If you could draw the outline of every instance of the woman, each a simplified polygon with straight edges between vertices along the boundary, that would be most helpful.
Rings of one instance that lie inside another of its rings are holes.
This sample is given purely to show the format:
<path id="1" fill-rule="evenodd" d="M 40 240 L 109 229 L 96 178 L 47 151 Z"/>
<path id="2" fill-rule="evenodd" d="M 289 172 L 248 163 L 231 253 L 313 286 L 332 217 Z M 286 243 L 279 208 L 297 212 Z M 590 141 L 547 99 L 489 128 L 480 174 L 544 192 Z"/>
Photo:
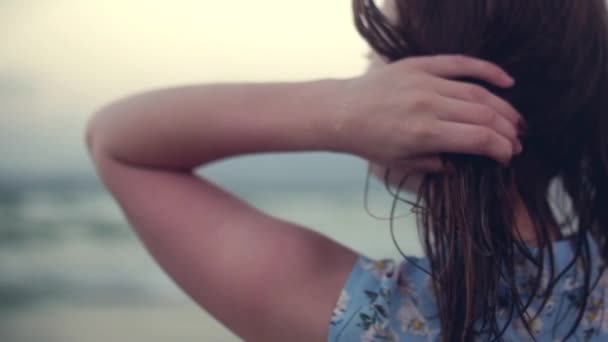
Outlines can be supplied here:
<path id="1" fill-rule="evenodd" d="M 201 306 L 246 341 L 340 341 L 603 340 L 608 338 L 608 314 L 604 315 L 606 278 L 602 278 L 607 239 L 608 154 L 608 24 L 604 0 L 458 0 L 395 0 L 381 13 L 371 0 L 353 0 L 357 27 L 377 53 L 372 68 L 359 77 L 293 83 L 219 84 L 183 86 L 137 94 L 106 105 L 91 120 L 87 133 L 88 145 L 100 176 L 153 256 L 170 275 Z M 268 216 L 191 171 L 197 167 L 229 157 L 251 153 L 314 150 L 350 153 L 370 160 L 370 168 L 386 181 L 418 193 L 416 210 L 426 257 L 374 261 L 302 226 Z M 559 211 L 548 192 L 558 183 L 568 196 L 569 210 Z"/>

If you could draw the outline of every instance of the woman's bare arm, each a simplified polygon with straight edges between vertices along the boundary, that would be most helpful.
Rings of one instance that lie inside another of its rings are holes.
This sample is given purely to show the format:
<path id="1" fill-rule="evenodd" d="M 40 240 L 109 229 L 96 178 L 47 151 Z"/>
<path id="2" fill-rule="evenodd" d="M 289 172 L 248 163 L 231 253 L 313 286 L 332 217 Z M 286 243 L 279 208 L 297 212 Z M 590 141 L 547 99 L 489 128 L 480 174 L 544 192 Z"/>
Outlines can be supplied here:
<path id="1" fill-rule="evenodd" d="M 330 317 L 341 288 L 356 256 L 354 252 L 317 233 L 293 223 L 267 215 L 191 171 L 194 167 L 227 157 L 252 152 L 295 150 L 332 150 L 331 117 L 339 110 L 337 80 L 325 80 L 304 83 L 208 85 L 182 87 L 148 92 L 120 100 L 101 109 L 90 122 L 87 140 L 101 178 L 112 193 L 154 258 L 193 299 L 235 333 L 247 341 L 325 341 Z"/>
<path id="2" fill-rule="evenodd" d="M 120 162 L 134 166 L 188 171 L 203 164 L 222 158 L 250 153 L 285 151 L 340 150 L 332 122 L 341 110 L 341 81 L 328 79 L 308 82 L 279 83 L 217 84 L 183 86 L 140 93 L 111 103 L 102 108 L 92 121 L 88 139 L 94 153 L 101 152 Z"/>

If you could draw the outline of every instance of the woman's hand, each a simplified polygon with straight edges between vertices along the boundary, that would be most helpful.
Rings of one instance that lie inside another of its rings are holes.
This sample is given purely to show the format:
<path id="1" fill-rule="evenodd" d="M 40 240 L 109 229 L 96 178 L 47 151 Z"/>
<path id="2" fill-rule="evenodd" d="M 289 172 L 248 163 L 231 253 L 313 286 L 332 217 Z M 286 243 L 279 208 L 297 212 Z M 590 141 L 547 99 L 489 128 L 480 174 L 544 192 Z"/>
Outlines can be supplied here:
<path id="1" fill-rule="evenodd" d="M 410 58 L 379 67 L 347 82 L 345 107 L 335 128 L 345 150 L 382 165 L 413 169 L 426 172 L 437 172 L 445 169 L 439 157 L 439 153 L 457 153 L 483 155 L 495 159 L 505 165 L 509 163 L 514 154 L 521 153 L 522 147 L 518 137 L 518 132 L 523 123 L 522 117 L 509 103 L 482 87 L 471 83 L 451 80 L 464 77 L 479 79 L 499 87 L 511 87 L 515 83 L 500 67 L 485 61 L 463 56 L 442 55 Z"/>

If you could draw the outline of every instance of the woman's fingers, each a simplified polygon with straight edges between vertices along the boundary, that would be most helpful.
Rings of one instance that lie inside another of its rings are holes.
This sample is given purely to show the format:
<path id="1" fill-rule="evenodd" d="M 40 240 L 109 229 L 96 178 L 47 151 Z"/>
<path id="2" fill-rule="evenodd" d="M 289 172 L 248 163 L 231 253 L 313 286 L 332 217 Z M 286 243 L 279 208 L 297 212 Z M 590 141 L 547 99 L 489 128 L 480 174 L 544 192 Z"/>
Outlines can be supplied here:
<path id="1" fill-rule="evenodd" d="M 438 154 L 430 156 L 423 156 L 412 158 L 405 160 L 396 160 L 388 165 L 391 169 L 391 171 L 399 174 L 412 173 L 443 173 L 449 171 L 448 167 L 444 165 Z"/>
<path id="2" fill-rule="evenodd" d="M 429 86 L 439 94 L 448 97 L 478 103 L 492 108 L 496 111 L 501 114 L 513 124 L 517 126 L 521 125 L 523 118 L 513 106 L 503 99 L 481 86 L 465 82 L 455 81 L 440 78 L 436 77 L 432 77 L 429 81 Z"/>
<path id="3" fill-rule="evenodd" d="M 363 115 L 355 115 L 354 134 L 369 134 L 368 142 L 359 149 L 357 154 L 385 161 L 405 158 L 408 165 L 412 165 L 413 158 L 426 157 L 446 152 L 479 155 L 492 158 L 506 165 L 515 153 L 520 153 L 522 148 L 519 139 L 519 129 L 523 123 L 523 119 L 513 106 L 483 87 L 467 82 L 454 80 L 458 78 L 469 78 L 478 79 L 499 87 L 512 87 L 515 81 L 501 68 L 493 63 L 475 58 L 459 55 L 435 55 L 409 58 L 393 63 L 390 71 L 380 72 L 360 83 L 370 86 L 357 94 L 357 98 L 368 99 L 369 103 L 362 102 Z M 376 141 L 387 141 L 383 148 Z"/>
<path id="4" fill-rule="evenodd" d="M 369 167 L 369 171 L 379 179 L 383 183 L 387 182 L 391 185 L 411 190 L 418 184 L 420 175 L 427 173 L 435 173 L 448 174 L 452 172 L 450 168 L 443 164 L 439 156 L 434 156 L 418 157 L 405 160 L 400 160 L 394 161 L 387 165 L 370 162 Z M 388 169 L 388 176 L 386 173 Z"/>
<path id="5" fill-rule="evenodd" d="M 489 127 L 506 138 L 510 140 L 516 153 L 521 152 L 522 146 L 519 140 L 517 127 L 503 115 L 491 107 L 486 105 L 444 97 L 442 97 L 437 105 L 439 111 L 434 115 L 441 120 L 472 124 Z"/>
<path id="6" fill-rule="evenodd" d="M 508 164 L 516 152 L 511 141 L 490 127 L 464 123 L 445 121 L 433 119 L 421 121 L 416 125 L 410 125 L 412 143 L 418 155 L 425 155 L 441 153 L 441 152 L 480 155 L 492 158 L 500 162 L 504 165 Z"/>
<path id="7" fill-rule="evenodd" d="M 413 57 L 405 60 L 404 64 L 421 71 L 440 77 L 447 78 L 470 77 L 483 80 L 499 87 L 512 87 L 515 81 L 500 67 L 493 63 L 479 59 L 462 55 L 436 55 L 434 56 Z"/>

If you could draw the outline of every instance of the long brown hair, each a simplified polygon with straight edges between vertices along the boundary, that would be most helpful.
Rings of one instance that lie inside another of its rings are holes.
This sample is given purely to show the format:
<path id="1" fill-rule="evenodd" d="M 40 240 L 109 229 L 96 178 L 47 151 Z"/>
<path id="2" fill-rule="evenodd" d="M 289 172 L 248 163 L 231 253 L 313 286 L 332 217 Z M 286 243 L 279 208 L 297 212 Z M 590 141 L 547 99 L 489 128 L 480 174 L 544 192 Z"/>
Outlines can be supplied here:
<path id="1" fill-rule="evenodd" d="M 354 0 L 353 5 L 357 30 L 377 52 L 392 62 L 406 57 L 447 53 L 474 56 L 495 62 L 516 79 L 516 86 L 506 90 L 496 88 L 475 79 L 463 80 L 483 85 L 509 102 L 524 115 L 529 127 L 523 139 L 524 153 L 516 157 L 508 168 L 504 168 L 495 161 L 479 156 L 445 154 L 441 156 L 456 169 L 452 176 L 426 174 L 418 194 L 417 218 L 424 249 L 429 261 L 441 323 L 443 341 L 469 341 L 483 333 L 492 340 L 500 340 L 505 328 L 498 325 L 496 304 L 501 286 L 508 291 L 510 319 L 521 319 L 531 336 L 530 324 L 532 319 L 526 312 L 532 298 L 543 298 L 542 310 L 555 284 L 564 273 L 555 274 L 552 242 L 555 236 L 569 235 L 574 255 L 569 267 L 581 270 L 584 283 L 582 306 L 578 307 L 577 318 L 564 340 L 573 335 L 582 319 L 588 297 L 596 281 L 592 276 L 589 235 L 597 245 L 604 261 L 608 255 L 608 207 L 608 162 L 608 21 L 605 0 L 395 0 L 399 19 L 396 24 L 384 15 L 371 0 Z M 514 191 L 518 192 L 531 217 L 538 247 L 547 253 L 531 253 L 516 227 L 512 197 Z M 524 300 L 515 281 L 518 255 L 537 265 L 530 300 Z M 570 213 L 559 220 L 552 207 L 551 188 L 556 182 L 561 185 L 571 203 Z M 541 282 L 547 266 L 552 280 L 547 285 Z"/>

